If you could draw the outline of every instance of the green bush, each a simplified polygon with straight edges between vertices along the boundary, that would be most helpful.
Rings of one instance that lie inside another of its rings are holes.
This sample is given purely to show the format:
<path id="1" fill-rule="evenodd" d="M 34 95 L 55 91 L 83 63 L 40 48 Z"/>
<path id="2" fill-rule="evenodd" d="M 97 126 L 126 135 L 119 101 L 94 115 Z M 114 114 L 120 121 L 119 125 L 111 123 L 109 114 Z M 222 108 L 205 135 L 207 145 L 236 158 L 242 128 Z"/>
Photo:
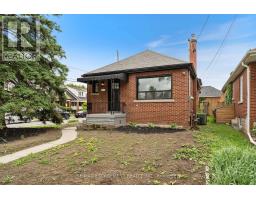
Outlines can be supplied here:
<path id="1" fill-rule="evenodd" d="M 210 164 L 210 174 L 211 172 L 210 181 L 211 184 L 222 184 L 227 185 L 234 184 L 243 185 L 256 184 L 256 154 L 255 149 L 249 147 L 245 148 L 229 147 L 231 148 L 225 148 L 221 150 L 215 152 L 212 157 Z"/>
<path id="2" fill-rule="evenodd" d="M 57 124 L 61 124 L 63 122 L 63 118 L 60 113 L 56 112 L 53 112 L 52 115 L 52 122 Z"/>
<path id="3" fill-rule="evenodd" d="M 148 128 L 155 128 L 156 126 L 156 125 L 152 123 L 148 123 Z"/>
<path id="4" fill-rule="evenodd" d="M 77 119 L 72 119 L 68 120 L 68 123 L 78 123 L 80 121 Z"/>
<path id="5" fill-rule="evenodd" d="M 233 93 L 232 86 L 233 85 L 229 84 L 226 89 L 225 98 L 225 104 L 229 105 L 230 104 L 232 103 L 232 99 Z"/>

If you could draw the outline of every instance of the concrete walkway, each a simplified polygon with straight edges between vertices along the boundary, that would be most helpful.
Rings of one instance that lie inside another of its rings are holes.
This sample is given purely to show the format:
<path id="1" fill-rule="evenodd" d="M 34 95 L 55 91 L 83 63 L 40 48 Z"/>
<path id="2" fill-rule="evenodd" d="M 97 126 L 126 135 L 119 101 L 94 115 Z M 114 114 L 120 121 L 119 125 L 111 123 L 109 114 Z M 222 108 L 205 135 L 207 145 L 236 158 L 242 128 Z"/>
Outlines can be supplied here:
<path id="1" fill-rule="evenodd" d="M 43 144 L 30 148 L 23 150 L 7 155 L 0 157 L 0 163 L 1 163 L 5 164 L 23 157 L 27 156 L 32 153 L 36 153 L 52 148 L 57 146 L 71 141 L 77 138 L 77 136 L 76 127 L 67 127 L 69 128 L 64 128 L 62 131 L 62 135 L 60 139 L 50 142 Z"/>

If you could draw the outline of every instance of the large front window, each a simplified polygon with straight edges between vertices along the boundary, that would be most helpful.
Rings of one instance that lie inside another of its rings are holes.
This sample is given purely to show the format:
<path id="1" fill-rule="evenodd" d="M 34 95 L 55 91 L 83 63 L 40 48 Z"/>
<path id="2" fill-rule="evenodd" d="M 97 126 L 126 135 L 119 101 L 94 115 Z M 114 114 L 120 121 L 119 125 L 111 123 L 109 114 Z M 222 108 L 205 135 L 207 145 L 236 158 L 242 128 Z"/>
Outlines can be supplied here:
<path id="1" fill-rule="evenodd" d="M 137 99 L 140 100 L 145 100 L 164 99 L 170 99 L 172 98 L 172 94 L 171 89 L 172 91 L 171 76 L 169 75 L 165 75 L 167 76 L 150 77 L 146 78 L 138 78 L 137 81 Z"/>

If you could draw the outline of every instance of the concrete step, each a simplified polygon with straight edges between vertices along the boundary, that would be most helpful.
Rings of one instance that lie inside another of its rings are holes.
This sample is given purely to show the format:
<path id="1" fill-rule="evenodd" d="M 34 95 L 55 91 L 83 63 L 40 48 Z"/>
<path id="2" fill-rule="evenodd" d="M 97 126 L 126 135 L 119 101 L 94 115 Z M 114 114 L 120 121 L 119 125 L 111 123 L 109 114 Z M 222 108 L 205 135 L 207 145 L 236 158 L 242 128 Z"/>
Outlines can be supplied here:
<path id="1" fill-rule="evenodd" d="M 85 123 L 89 125 L 90 123 L 90 125 L 94 124 L 103 125 L 117 126 L 121 126 L 126 125 L 126 114 L 124 113 L 112 113 L 114 114 L 108 113 L 101 113 L 97 114 L 88 114 Z"/>

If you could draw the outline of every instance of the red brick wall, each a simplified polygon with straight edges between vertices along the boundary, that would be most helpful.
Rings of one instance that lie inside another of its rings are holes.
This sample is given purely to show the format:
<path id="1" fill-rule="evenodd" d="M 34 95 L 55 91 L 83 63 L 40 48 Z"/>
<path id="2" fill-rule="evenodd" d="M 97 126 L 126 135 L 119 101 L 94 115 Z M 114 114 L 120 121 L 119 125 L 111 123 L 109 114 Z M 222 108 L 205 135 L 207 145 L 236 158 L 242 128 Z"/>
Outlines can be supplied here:
<path id="1" fill-rule="evenodd" d="M 240 118 L 246 118 L 247 100 L 247 73 L 245 68 L 242 73 L 233 81 L 233 101 L 235 108 L 235 117 Z M 240 77 L 243 76 L 243 101 L 242 103 L 238 102 L 240 101 Z"/>
<path id="2" fill-rule="evenodd" d="M 190 119 L 190 115 L 188 97 L 188 70 L 181 69 L 177 70 L 170 70 L 154 72 L 147 72 L 131 74 L 129 76 L 127 84 L 121 84 L 121 101 L 126 102 L 126 108 L 125 110 L 127 114 L 127 122 L 146 123 L 150 123 L 167 124 L 176 123 L 185 127 L 189 126 Z M 174 102 L 144 102 L 136 101 L 136 83 L 137 77 L 149 76 L 156 75 L 164 75 L 169 73 L 172 77 L 172 93 Z"/>
<path id="3" fill-rule="evenodd" d="M 192 103 L 196 100 L 196 98 L 189 103 L 189 91 L 188 86 L 189 82 L 188 75 L 189 73 L 187 69 L 177 69 L 175 70 L 166 70 L 162 71 L 148 72 L 129 74 L 127 83 L 121 81 L 120 90 L 120 101 L 125 103 L 124 109 L 127 116 L 127 122 L 144 123 L 168 124 L 175 123 L 182 126 L 186 127 L 190 127 L 190 116 L 195 109 L 193 106 L 196 104 Z M 142 77 L 162 75 L 165 75 L 169 73 L 172 77 L 172 96 L 173 102 L 164 102 L 160 100 L 159 102 L 144 102 L 136 100 L 136 91 L 137 77 Z M 100 91 L 99 94 L 92 94 L 92 87 L 89 83 L 87 89 L 88 95 L 88 103 L 93 102 L 108 102 L 107 85 L 107 80 L 104 85 L 105 91 Z M 191 81 L 191 96 L 195 95 L 196 91 L 195 82 L 192 78 Z M 104 88 L 101 85 L 100 88 Z"/>
<path id="4" fill-rule="evenodd" d="M 250 83 L 250 124 L 251 128 L 253 127 L 253 123 L 256 122 L 256 63 L 252 63 L 254 64 L 250 64 L 250 72 L 251 76 Z"/>

